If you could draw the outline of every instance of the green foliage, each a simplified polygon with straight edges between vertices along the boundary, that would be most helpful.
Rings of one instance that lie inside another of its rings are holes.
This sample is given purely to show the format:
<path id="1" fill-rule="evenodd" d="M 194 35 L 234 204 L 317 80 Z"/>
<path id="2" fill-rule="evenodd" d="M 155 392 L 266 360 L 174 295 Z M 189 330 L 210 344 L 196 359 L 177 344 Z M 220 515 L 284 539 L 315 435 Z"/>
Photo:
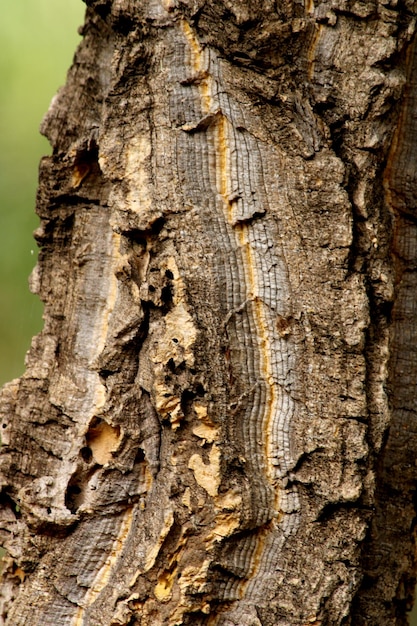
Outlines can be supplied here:
<path id="1" fill-rule="evenodd" d="M 38 163 L 41 156 L 50 152 L 48 142 L 38 132 L 40 122 L 58 88 L 63 84 L 75 50 L 80 38 L 76 30 L 82 22 L 85 6 L 81 0 L 19 0 L 5 4 L 0 22 L 1 53 L 0 58 L 0 307 L 0 385 L 24 372 L 24 355 L 30 344 L 30 338 L 42 328 L 42 306 L 37 296 L 33 296 L 28 290 L 27 279 L 36 261 L 36 245 L 31 234 L 39 223 L 34 211 L 37 180 Z"/>

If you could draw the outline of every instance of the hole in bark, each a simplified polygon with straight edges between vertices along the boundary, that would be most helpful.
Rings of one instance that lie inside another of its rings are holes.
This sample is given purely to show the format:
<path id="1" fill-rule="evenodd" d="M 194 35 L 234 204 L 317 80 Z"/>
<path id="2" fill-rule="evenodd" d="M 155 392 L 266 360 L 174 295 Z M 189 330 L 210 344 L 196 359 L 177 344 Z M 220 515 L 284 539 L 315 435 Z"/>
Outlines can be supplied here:
<path id="1" fill-rule="evenodd" d="M 114 24 L 114 29 L 124 35 L 128 35 L 130 31 L 132 31 L 134 27 L 134 23 L 132 19 L 128 16 L 124 15 L 119 15 L 117 19 Z"/>
<path id="2" fill-rule="evenodd" d="M 212 565 L 213 581 L 213 585 L 219 584 L 222 586 L 226 583 L 230 583 L 231 580 L 242 580 L 245 576 L 245 571 L 240 575 L 235 575 L 237 574 L 229 569 L 228 565 L 219 563 L 215 563 Z"/>
<path id="3" fill-rule="evenodd" d="M 153 293 L 157 290 L 156 289 L 153 285 L 149 285 L 148 289 L 149 291 L 149 292 Z"/>
<path id="4" fill-rule="evenodd" d="M 373 577 L 367 574 L 365 574 L 362 581 L 362 588 L 366 590 L 368 589 L 372 589 L 376 583 L 377 579 L 376 577 Z"/>
<path id="5" fill-rule="evenodd" d="M 331 502 L 326 504 L 319 510 L 317 515 L 315 521 L 322 523 L 331 519 L 339 515 L 341 511 L 345 511 L 354 510 L 357 508 L 357 502 Z"/>
<path id="6" fill-rule="evenodd" d="M 319 114 L 320 114 L 327 111 L 328 110 L 334 108 L 335 104 L 335 100 L 332 96 L 328 96 L 326 100 L 324 101 L 314 103 L 313 110 Z"/>
<path id="7" fill-rule="evenodd" d="M 147 239 L 143 231 L 135 229 L 136 230 L 129 230 L 127 234 L 128 238 L 137 245 L 146 249 L 147 245 Z"/>
<path id="8" fill-rule="evenodd" d="M 391 319 L 392 312 L 393 306 L 393 302 L 383 301 L 378 307 L 382 315 L 387 318 L 388 321 L 392 320 Z"/>
<path id="9" fill-rule="evenodd" d="M 3 507 L 7 507 L 12 510 L 16 517 L 20 517 L 21 513 L 20 512 L 20 507 L 7 493 L 3 492 L 0 495 L 0 503 Z"/>
<path id="10" fill-rule="evenodd" d="M 89 446 L 84 446 L 86 447 L 81 448 L 80 453 L 82 458 L 86 463 L 90 463 L 92 459 L 93 455 L 91 448 L 87 447 Z"/>
<path id="11" fill-rule="evenodd" d="M 80 187 L 84 180 L 91 174 L 97 176 L 101 174 L 100 168 L 98 162 L 98 147 L 95 142 L 91 142 L 91 146 L 90 149 L 80 150 L 76 156 L 72 173 L 72 179 L 71 181 L 72 187 L 76 189 Z"/>
<path id="12" fill-rule="evenodd" d="M 181 361 L 178 365 L 175 362 L 173 358 L 170 358 L 166 365 L 170 372 L 175 373 L 177 373 L 182 372 L 186 370 L 186 365 L 185 361 Z"/>
<path id="13" fill-rule="evenodd" d="M 142 448 L 138 448 L 135 458 L 134 464 L 135 463 L 141 463 L 145 461 L 145 453 L 143 449 Z"/>
<path id="14" fill-rule="evenodd" d="M 183 626 L 195 626 L 195 624 L 203 624 L 207 623 L 207 613 L 203 613 L 202 611 L 198 610 L 197 611 L 193 611 L 192 615 L 187 616 L 186 614 L 184 617 Z M 209 606 L 216 606 L 216 601 L 211 601 Z M 216 609 L 214 607 L 213 614 L 216 614 Z"/>
<path id="15" fill-rule="evenodd" d="M 165 275 L 168 279 L 172 280 L 174 277 L 174 276 L 171 270 L 168 269 L 165 271 Z"/>
<path id="16" fill-rule="evenodd" d="M 162 288 L 161 293 L 161 299 L 164 304 L 167 304 L 172 302 L 173 296 L 172 290 L 170 285 L 167 285 Z"/>
<path id="17" fill-rule="evenodd" d="M 79 485 L 70 481 L 66 491 L 65 498 L 65 506 L 74 514 L 76 513 L 81 503 L 82 498 L 80 496 L 82 491 Z"/>
<path id="18" fill-rule="evenodd" d="M 195 397 L 195 393 L 192 391 L 187 389 L 186 388 L 181 395 L 181 409 L 185 415 L 186 414 L 191 410 L 191 409 L 193 401 Z"/>
<path id="19" fill-rule="evenodd" d="M 102 369 L 104 370 L 100 370 L 99 374 L 101 378 L 102 378 L 105 380 L 109 377 L 114 374 L 114 371 L 106 369 Z"/>
<path id="20" fill-rule="evenodd" d="M 334 149 L 339 156 L 340 150 L 343 144 L 344 134 L 346 131 L 345 123 L 347 119 L 343 118 L 333 123 L 329 124 L 333 146 Z"/>
<path id="21" fill-rule="evenodd" d="M 198 383 L 195 389 L 196 390 L 196 394 L 200 397 L 204 396 L 206 393 L 206 391 L 204 387 L 201 383 Z"/>
<path id="22" fill-rule="evenodd" d="M 48 508 L 46 510 L 48 515 L 52 514 L 50 513 L 52 512 L 50 507 L 46 507 Z"/>
<path id="23" fill-rule="evenodd" d="M 107 4 L 101 4 L 97 3 L 96 7 L 95 5 L 95 10 L 100 17 L 104 20 L 106 19 L 110 12 L 110 6 Z M 84 33 L 80 32 L 81 36 Z M 81 30 L 82 26 L 80 29 Z"/>
<path id="24" fill-rule="evenodd" d="M 165 222 L 165 219 L 162 217 L 160 217 L 152 224 L 151 228 L 151 232 L 154 234 L 159 234 Z"/>

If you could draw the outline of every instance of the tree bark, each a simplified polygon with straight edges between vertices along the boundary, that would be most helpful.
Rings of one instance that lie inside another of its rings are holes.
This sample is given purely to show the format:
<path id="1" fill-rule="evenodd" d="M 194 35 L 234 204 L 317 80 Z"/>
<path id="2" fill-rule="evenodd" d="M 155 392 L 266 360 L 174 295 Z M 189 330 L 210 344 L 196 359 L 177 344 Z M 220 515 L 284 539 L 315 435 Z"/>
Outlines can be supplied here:
<path id="1" fill-rule="evenodd" d="M 41 128 L 54 149 L 41 163 L 37 210 L 42 222 L 35 234 L 41 253 L 30 283 L 45 304 L 45 326 L 28 353 L 26 374 L 4 387 L 0 407 L 2 419 L 2 538 L 9 555 L 3 572 L 2 623 L 9 625 L 163 626 L 406 625 L 415 582 L 414 497 L 416 483 L 417 267 L 416 160 L 417 54 L 414 38 L 414 3 L 335 0 L 331 3 L 210 0 L 88 0 L 82 41 L 64 87 L 53 102 Z"/>

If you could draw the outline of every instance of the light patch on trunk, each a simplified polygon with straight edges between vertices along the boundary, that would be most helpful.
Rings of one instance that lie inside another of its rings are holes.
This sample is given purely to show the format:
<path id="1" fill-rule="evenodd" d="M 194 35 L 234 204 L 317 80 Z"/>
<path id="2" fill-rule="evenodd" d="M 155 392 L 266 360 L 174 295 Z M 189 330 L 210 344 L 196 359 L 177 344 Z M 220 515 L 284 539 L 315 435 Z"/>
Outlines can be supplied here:
<path id="1" fill-rule="evenodd" d="M 165 333 L 158 342 L 158 348 L 155 357 L 156 362 L 160 362 L 167 363 L 171 357 L 177 362 L 180 357 L 182 362 L 184 359 L 191 367 L 194 362 L 194 357 L 193 353 L 190 349 L 194 343 L 196 338 L 196 330 L 192 318 L 188 312 L 183 302 L 182 302 L 169 311 L 164 318 L 165 326 Z"/>
<path id="2" fill-rule="evenodd" d="M 239 527 L 241 514 L 242 500 L 241 496 L 238 492 L 230 491 L 225 494 L 215 498 L 216 510 L 216 524 L 206 536 L 205 541 L 208 545 L 208 551 L 212 548 L 214 544 L 229 536 Z"/>
<path id="3" fill-rule="evenodd" d="M 220 451 L 216 443 L 212 448 L 209 454 L 209 464 L 205 464 L 202 458 L 199 454 L 192 455 L 188 464 L 188 468 L 194 472 L 195 480 L 210 496 L 214 497 L 217 495 L 220 482 Z"/>
<path id="4" fill-rule="evenodd" d="M 118 426 L 112 426 L 105 421 L 101 421 L 96 425 L 90 427 L 86 435 L 87 444 L 91 450 L 94 458 L 97 463 L 101 465 L 104 465 L 112 459 L 112 454 L 118 447 L 122 438 L 120 427 Z"/>
<path id="5" fill-rule="evenodd" d="M 166 600 L 170 597 L 175 577 L 177 572 L 165 572 L 160 576 L 157 584 L 154 589 L 154 594 L 158 601 L 162 601 Z"/>
<path id="6" fill-rule="evenodd" d="M 170 624 L 176 624 L 181 623 L 184 611 L 190 608 L 190 597 L 188 594 L 191 587 L 194 594 L 201 594 L 205 593 L 207 586 L 207 578 L 211 560 L 207 558 L 201 565 L 189 566 L 184 568 L 181 573 L 181 576 L 178 580 L 178 584 L 181 594 L 181 599 L 178 603 L 177 607 L 171 618 Z M 203 613 L 208 614 L 210 611 L 210 604 L 203 601 L 202 605 L 195 603 L 192 608 L 195 610 L 199 609 Z"/>
<path id="7" fill-rule="evenodd" d="M 195 435 L 209 443 L 213 443 L 218 438 L 219 434 L 219 429 L 215 427 L 213 423 L 210 419 L 207 413 L 207 408 L 206 406 L 196 402 L 194 405 L 194 410 L 201 422 L 194 426 L 192 430 Z"/>
<path id="8" fill-rule="evenodd" d="M 130 181 L 127 203 L 130 209 L 137 213 L 151 212 L 152 208 L 152 195 L 150 192 L 150 180 L 149 173 L 146 166 L 150 160 L 152 147 L 148 136 L 135 136 L 126 148 L 126 162 L 125 177 Z"/>

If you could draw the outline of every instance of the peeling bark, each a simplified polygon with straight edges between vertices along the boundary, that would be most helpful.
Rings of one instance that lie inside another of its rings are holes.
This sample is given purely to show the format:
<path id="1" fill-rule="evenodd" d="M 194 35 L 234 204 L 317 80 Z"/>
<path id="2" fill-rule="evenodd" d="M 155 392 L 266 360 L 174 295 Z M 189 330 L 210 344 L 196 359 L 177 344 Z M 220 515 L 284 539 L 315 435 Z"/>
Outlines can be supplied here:
<path id="1" fill-rule="evenodd" d="M 82 40 L 65 86 L 52 103 L 42 128 L 54 152 L 41 162 L 37 209 L 42 224 L 35 234 L 41 250 L 30 284 L 45 304 L 45 326 L 28 353 L 26 374 L 3 388 L 0 405 L 2 421 L 2 538 L 9 555 L 3 574 L 2 623 L 10 625 L 133 626 L 245 626 L 406 624 L 415 582 L 414 534 L 417 433 L 413 425 L 417 363 L 415 186 L 416 82 L 413 3 L 345 2 L 313 4 L 190 0 L 88 0 Z"/>

